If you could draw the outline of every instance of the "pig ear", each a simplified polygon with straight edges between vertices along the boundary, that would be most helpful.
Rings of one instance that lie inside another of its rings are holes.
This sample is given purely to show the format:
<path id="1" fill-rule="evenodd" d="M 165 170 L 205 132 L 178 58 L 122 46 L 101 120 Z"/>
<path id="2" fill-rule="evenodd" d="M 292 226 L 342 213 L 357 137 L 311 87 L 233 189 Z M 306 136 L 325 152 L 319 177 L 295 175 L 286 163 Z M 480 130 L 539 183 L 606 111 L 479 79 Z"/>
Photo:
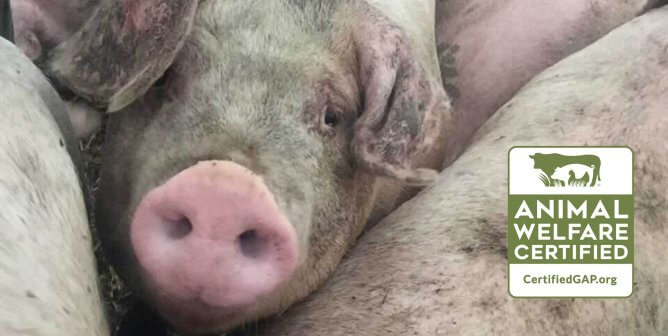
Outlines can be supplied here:
<path id="1" fill-rule="evenodd" d="M 419 57 L 402 30 L 387 23 L 377 17 L 370 20 L 364 20 L 355 32 L 360 79 L 364 104 L 362 112 L 355 126 L 355 136 L 353 142 L 353 148 L 357 161 L 366 169 L 376 174 L 399 179 L 415 185 L 430 184 L 438 175 L 436 169 L 440 169 L 443 161 L 445 147 L 444 138 L 445 129 L 448 125 L 450 102 L 446 95 L 439 78 L 427 71 L 424 64 L 424 58 Z"/>
<path id="2" fill-rule="evenodd" d="M 112 112 L 121 109 L 146 92 L 153 82 L 159 78 L 170 65 L 183 44 L 190 31 L 199 0 L 105 0 L 79 32 L 53 50 L 49 56 L 48 70 L 55 79 L 96 105 L 108 106 L 108 110 Z"/>

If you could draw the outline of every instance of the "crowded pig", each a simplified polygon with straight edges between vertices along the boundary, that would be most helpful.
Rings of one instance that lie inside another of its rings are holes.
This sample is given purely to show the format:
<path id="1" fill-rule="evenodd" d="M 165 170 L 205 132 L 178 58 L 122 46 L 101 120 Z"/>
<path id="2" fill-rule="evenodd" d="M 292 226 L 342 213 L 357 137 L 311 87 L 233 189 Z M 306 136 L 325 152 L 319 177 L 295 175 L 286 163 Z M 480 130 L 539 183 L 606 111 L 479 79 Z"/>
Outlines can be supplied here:
<path id="1" fill-rule="evenodd" d="M 446 92 L 451 96 L 453 107 L 453 123 L 458 133 L 452 136 L 447 161 L 451 162 L 468 146 L 474 132 L 536 74 L 567 56 L 591 44 L 611 30 L 664 1 L 650 0 L 619 1 L 615 0 L 564 0 L 560 1 L 510 0 L 493 1 L 483 0 L 437 0 L 436 37 L 442 77 Z"/>
<path id="2" fill-rule="evenodd" d="M 405 198 L 404 187 L 431 183 L 440 170 L 447 144 L 449 101 L 441 85 L 433 33 L 434 1 L 183 1 L 154 0 L 141 3 L 105 1 L 81 30 L 50 53 L 48 72 L 81 96 L 114 112 L 110 117 L 96 215 L 101 240 L 116 267 L 135 291 L 176 328 L 187 333 L 215 332 L 283 310 L 318 287 L 331 272 L 370 218 L 380 218 Z"/>
<path id="3" fill-rule="evenodd" d="M 556 64 L 536 77 L 490 119 L 477 133 L 470 148 L 450 167 L 443 171 L 437 183 L 401 207 L 364 235 L 326 285 L 306 300 L 250 334 L 255 335 L 603 335 L 663 335 L 667 333 L 668 306 L 665 299 L 668 294 L 665 223 L 668 219 L 668 178 L 668 119 L 665 114 L 668 100 L 668 7 L 650 12 L 620 27 L 594 44 Z M 624 299 L 515 299 L 509 296 L 507 274 L 507 164 L 509 148 L 519 145 L 536 146 L 629 145 L 635 152 L 635 287 L 633 295 Z"/>
<path id="4" fill-rule="evenodd" d="M 97 277 L 85 204 L 85 192 L 77 176 L 78 148 L 73 136 L 62 101 L 43 75 L 14 45 L 0 37 L 0 114 L 2 118 L 0 125 L 0 223 L 2 230 L 0 237 L 0 335 L 84 335 L 101 336 L 109 333 L 98 289 Z"/>

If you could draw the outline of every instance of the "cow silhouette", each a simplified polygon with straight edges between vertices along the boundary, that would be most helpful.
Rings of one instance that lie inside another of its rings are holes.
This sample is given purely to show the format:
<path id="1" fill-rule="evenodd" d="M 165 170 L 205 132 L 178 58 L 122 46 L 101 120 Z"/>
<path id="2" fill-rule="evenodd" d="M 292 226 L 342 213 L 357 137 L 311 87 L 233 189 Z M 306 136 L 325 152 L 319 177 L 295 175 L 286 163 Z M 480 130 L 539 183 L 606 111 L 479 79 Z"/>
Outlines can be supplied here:
<path id="1" fill-rule="evenodd" d="M 601 162 L 599 157 L 595 155 L 580 155 L 570 156 L 553 153 L 549 154 L 536 153 L 533 155 L 528 156 L 534 160 L 534 168 L 542 171 L 547 176 L 540 179 L 548 186 L 561 186 L 561 184 L 554 181 L 552 177 L 556 169 L 569 165 L 578 164 L 587 166 L 592 168 L 593 171 L 589 186 L 592 187 L 601 180 L 600 173 Z"/>

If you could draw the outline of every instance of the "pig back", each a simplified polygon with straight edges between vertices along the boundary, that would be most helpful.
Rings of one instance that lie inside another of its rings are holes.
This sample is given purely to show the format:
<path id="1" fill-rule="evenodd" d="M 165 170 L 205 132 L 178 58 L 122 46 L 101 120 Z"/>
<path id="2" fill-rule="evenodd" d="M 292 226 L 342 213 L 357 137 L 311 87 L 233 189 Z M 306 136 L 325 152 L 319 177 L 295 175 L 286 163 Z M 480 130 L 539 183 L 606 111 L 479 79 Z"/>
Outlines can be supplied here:
<path id="1" fill-rule="evenodd" d="M 63 103 L 36 67 L 16 48 L 0 38 L 0 128 L 0 241 L 0 335 L 104 335 L 108 333 L 98 289 L 96 272 L 83 192 L 69 150 L 76 151 L 74 140 L 67 136 L 68 125 Z"/>

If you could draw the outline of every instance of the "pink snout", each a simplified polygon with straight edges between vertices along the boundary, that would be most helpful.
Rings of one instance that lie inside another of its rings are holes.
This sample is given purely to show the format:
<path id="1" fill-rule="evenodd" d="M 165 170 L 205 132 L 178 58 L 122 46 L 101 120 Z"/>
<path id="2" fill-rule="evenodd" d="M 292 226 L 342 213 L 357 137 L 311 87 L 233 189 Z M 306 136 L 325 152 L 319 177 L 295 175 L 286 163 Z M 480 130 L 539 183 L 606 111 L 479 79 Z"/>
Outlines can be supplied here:
<path id="1" fill-rule="evenodd" d="M 292 277 L 298 262 L 298 249 L 296 235 L 293 227 L 279 209 L 273 196 L 261 178 L 240 165 L 227 161 L 208 161 L 199 163 L 184 170 L 147 194 L 137 207 L 131 226 L 131 241 L 136 255 L 151 289 L 169 301 L 190 302 L 218 308 L 244 308 L 255 304 L 258 298 L 269 295 L 278 290 Z"/>

